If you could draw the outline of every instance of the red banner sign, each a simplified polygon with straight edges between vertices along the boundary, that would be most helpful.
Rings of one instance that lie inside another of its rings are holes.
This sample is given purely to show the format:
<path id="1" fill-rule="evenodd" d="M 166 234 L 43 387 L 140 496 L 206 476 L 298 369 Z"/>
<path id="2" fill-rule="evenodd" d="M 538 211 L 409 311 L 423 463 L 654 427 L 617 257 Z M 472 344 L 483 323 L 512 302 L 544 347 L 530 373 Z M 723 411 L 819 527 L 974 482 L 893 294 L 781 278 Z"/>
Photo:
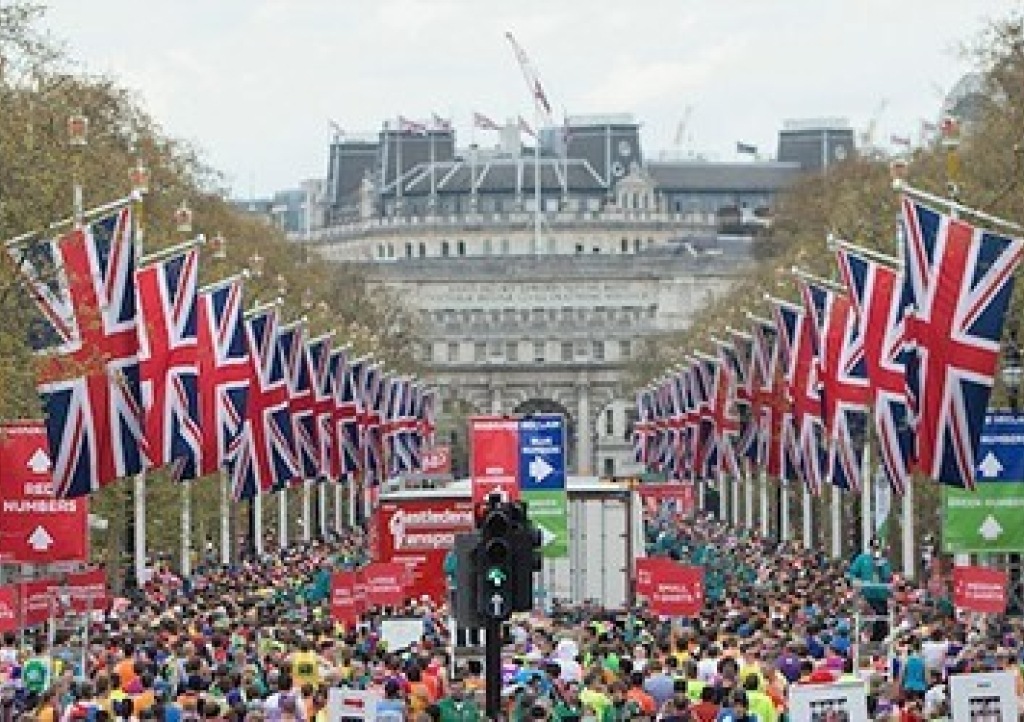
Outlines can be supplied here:
<path id="1" fill-rule="evenodd" d="M 4 422 L 0 428 L 0 545 L 0 561 L 39 564 L 60 561 L 85 561 L 88 553 L 87 542 L 88 502 L 86 498 L 61 499 L 54 496 L 46 432 L 43 422 L 32 421 Z"/>
<path id="2" fill-rule="evenodd" d="M 703 568 L 698 566 L 688 566 L 666 560 L 670 563 L 659 563 L 648 568 L 649 578 L 645 583 L 649 591 L 647 595 L 650 609 L 654 614 L 673 617 L 691 617 L 699 614 L 704 604 L 704 593 Z"/>
<path id="3" fill-rule="evenodd" d="M 498 495 L 502 501 L 518 501 L 520 497 L 520 490 L 518 481 L 506 479 L 486 479 L 474 478 L 471 482 L 471 493 L 474 506 L 486 500 L 492 495 Z"/>
<path id="4" fill-rule="evenodd" d="M 470 467 L 470 478 L 518 484 L 519 454 L 519 425 L 516 419 L 501 417 L 472 417 L 469 422 L 469 434 L 471 462 Z"/>
<path id="5" fill-rule="evenodd" d="M 18 587 L 11 586 L 0 587 L 0 634 L 4 634 L 10 632 L 14 632 L 18 630 Z"/>
<path id="6" fill-rule="evenodd" d="M 69 610 L 79 614 L 104 609 L 108 602 L 107 596 L 106 575 L 103 569 L 95 569 L 87 571 L 70 574 L 63 580 L 48 579 L 29 582 L 22 585 L 22 613 L 24 623 L 28 626 L 33 626 L 44 622 L 52 616 L 61 616 Z"/>
<path id="7" fill-rule="evenodd" d="M 1007 605 L 1007 588 L 1008 578 L 1005 571 L 985 567 L 969 566 L 958 566 L 953 568 L 953 600 L 956 608 L 983 613 L 1004 613 Z"/>
<path id="8" fill-rule="evenodd" d="M 667 566 L 678 566 L 679 563 L 667 557 L 661 556 L 656 557 L 643 557 L 635 560 L 635 589 L 637 594 L 645 597 L 649 597 L 654 586 L 655 579 L 659 572 L 660 567 Z"/>
<path id="9" fill-rule="evenodd" d="M 411 576 L 405 565 L 399 562 L 373 562 L 362 569 L 362 580 L 365 586 L 365 599 L 368 605 L 397 607 L 403 604 L 408 596 L 407 586 Z"/>
<path id="10" fill-rule="evenodd" d="M 637 492 L 643 503 L 644 515 L 650 518 L 656 517 L 660 509 L 667 505 L 671 505 L 673 512 L 688 517 L 692 517 L 696 507 L 694 483 L 690 482 L 664 482 L 662 483 L 643 483 L 636 487 Z"/>
<path id="11" fill-rule="evenodd" d="M 421 457 L 421 473 L 424 475 L 450 475 L 452 471 L 451 466 L 452 462 L 450 446 L 438 446 L 424 450 Z"/>
<path id="12" fill-rule="evenodd" d="M 350 626 L 356 625 L 363 610 L 363 596 L 357 593 L 357 584 L 359 573 L 352 571 L 333 572 L 331 579 L 331 611 L 332 617 L 336 622 Z"/>
<path id="13" fill-rule="evenodd" d="M 427 595 L 439 603 L 446 600 L 447 583 L 443 568 L 445 556 L 454 546 L 456 534 L 472 531 L 475 526 L 472 503 L 468 499 L 440 498 L 412 498 L 400 500 L 384 500 L 378 508 L 373 524 L 376 536 L 375 562 L 400 562 L 413 573 L 406 591 L 411 598 Z"/>

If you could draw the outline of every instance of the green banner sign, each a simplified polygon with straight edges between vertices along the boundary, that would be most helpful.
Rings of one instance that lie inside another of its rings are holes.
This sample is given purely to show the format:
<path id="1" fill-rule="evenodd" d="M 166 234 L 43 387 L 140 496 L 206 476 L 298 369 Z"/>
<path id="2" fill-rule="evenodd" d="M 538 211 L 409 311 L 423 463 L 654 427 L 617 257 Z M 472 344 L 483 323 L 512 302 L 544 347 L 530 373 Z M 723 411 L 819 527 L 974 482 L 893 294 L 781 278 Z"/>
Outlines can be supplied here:
<path id="1" fill-rule="evenodd" d="M 549 491 L 522 491 L 522 498 L 527 504 L 529 518 L 541 530 L 542 546 L 542 553 L 545 558 L 567 558 L 569 545 L 567 496 L 564 490 L 551 490 Z"/>
<path id="2" fill-rule="evenodd" d="M 980 481 L 973 492 L 949 487 L 943 488 L 943 548 L 946 553 L 1024 553 L 1024 482 Z"/>

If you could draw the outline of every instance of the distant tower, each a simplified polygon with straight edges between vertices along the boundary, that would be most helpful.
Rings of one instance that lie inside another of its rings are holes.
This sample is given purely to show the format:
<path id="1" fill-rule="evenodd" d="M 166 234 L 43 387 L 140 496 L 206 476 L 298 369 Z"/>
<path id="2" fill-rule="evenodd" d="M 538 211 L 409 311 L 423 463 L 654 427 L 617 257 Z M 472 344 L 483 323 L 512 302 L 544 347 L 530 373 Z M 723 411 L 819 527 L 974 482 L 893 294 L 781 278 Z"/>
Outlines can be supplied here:
<path id="1" fill-rule="evenodd" d="M 819 171 L 824 170 L 836 163 L 852 158 L 855 152 L 854 132 L 847 120 L 842 118 L 819 118 L 821 119 L 787 120 L 780 132 L 777 157 L 780 162 L 796 162 L 806 171 Z"/>

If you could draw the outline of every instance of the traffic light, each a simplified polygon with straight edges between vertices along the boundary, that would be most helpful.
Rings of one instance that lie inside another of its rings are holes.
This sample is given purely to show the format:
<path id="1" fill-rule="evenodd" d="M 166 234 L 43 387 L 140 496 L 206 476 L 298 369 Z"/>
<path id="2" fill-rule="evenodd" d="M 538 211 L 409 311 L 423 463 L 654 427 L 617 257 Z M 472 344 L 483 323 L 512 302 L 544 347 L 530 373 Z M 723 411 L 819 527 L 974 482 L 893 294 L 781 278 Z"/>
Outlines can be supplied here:
<path id="1" fill-rule="evenodd" d="M 542 570 L 542 538 L 540 529 L 531 522 L 526 516 L 523 508 L 521 525 L 517 528 L 513 545 L 513 549 L 516 556 L 515 567 L 518 573 L 516 577 L 512 605 L 514 611 L 528 611 L 534 608 L 534 573 Z"/>
<path id="2" fill-rule="evenodd" d="M 484 618 L 506 620 L 514 609 L 517 572 L 516 565 L 515 543 L 520 523 L 514 505 L 502 503 L 492 499 L 481 516 L 479 532 L 480 540 L 477 550 L 477 572 L 480 576 L 478 586 L 478 611 Z"/>

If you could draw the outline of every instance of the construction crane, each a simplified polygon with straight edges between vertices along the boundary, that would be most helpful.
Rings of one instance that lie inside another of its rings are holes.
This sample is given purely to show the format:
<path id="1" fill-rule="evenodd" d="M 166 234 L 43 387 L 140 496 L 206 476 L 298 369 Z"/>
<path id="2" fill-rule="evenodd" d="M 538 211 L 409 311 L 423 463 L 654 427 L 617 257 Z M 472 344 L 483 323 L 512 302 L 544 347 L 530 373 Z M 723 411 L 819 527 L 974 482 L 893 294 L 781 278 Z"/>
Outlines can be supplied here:
<path id="1" fill-rule="evenodd" d="M 874 148 L 874 138 L 878 123 L 881 116 L 887 107 L 889 102 L 888 98 L 883 98 L 876 107 L 870 118 L 867 126 L 860 136 L 861 145 L 865 152 L 871 152 Z"/>
<path id="2" fill-rule="evenodd" d="M 551 114 L 551 107 L 543 88 L 538 75 L 533 65 L 525 51 L 516 40 L 513 34 L 509 31 L 504 34 L 512 48 L 529 91 L 532 95 L 535 108 L 540 120 L 548 127 L 555 126 Z"/>
<path id="3" fill-rule="evenodd" d="M 551 114 L 551 106 L 544 91 L 538 75 L 525 51 L 519 44 L 511 32 L 506 32 L 505 36 L 512 47 L 516 59 L 533 100 L 536 116 L 536 123 L 538 135 L 534 144 L 534 253 L 539 254 L 541 245 L 541 202 L 540 141 L 539 134 L 541 127 L 552 128 L 554 124 Z"/>
<path id="4" fill-rule="evenodd" d="M 690 139 L 687 133 L 689 126 L 690 119 L 692 115 L 694 108 L 693 104 L 689 104 L 685 107 L 683 115 L 677 126 L 674 141 L 674 145 L 677 152 L 681 151 L 685 143 Z"/>

